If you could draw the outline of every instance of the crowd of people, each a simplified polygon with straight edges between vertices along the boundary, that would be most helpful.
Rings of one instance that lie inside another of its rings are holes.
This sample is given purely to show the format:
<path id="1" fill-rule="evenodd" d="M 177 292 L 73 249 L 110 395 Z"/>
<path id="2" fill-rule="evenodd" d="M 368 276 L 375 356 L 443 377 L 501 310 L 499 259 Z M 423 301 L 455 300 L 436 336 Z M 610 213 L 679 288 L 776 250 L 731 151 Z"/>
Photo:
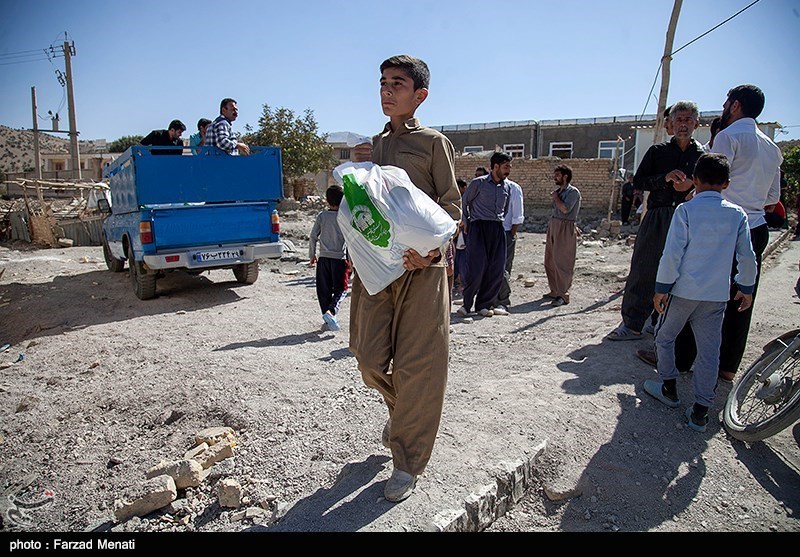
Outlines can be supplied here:
<path id="1" fill-rule="evenodd" d="M 406 55 L 389 57 L 380 66 L 380 104 L 389 120 L 381 132 L 352 149 L 352 161 L 395 166 L 405 170 L 414 185 L 436 202 L 458 225 L 450 242 L 425 254 L 409 249 L 402 254 L 403 274 L 383 290 L 370 295 L 360 281 L 357 264 L 352 266 L 337 218 L 343 188 L 334 185 L 325 192 L 328 209 L 319 213 L 310 232 L 309 260 L 316 269 L 317 296 L 325 330 L 340 330 L 337 316 L 346 293 L 351 290 L 349 344 L 365 384 L 382 394 L 388 413 L 380 442 L 392 452 L 393 471 L 383 490 L 386 499 L 396 503 L 411 495 L 433 452 L 441 417 L 448 372 L 451 307 L 460 299 L 457 317 L 509 315 L 511 309 L 510 279 L 518 230 L 524 219 L 522 186 L 510 179 L 514 158 L 503 151 L 492 154 L 488 169 L 479 166 L 470 182 L 455 177 L 455 148 L 444 134 L 422 125 L 415 113 L 429 95 L 430 72 L 424 60 Z M 680 373 L 694 373 L 692 404 L 685 410 L 689 428 L 704 432 L 719 380 L 731 382 L 741 363 L 759 283 L 761 258 L 768 241 L 770 220 L 781 214 L 781 151 L 755 124 L 766 100 L 762 91 L 754 85 L 741 85 L 728 91 L 721 117 L 712 123 L 712 139 L 703 146 L 692 136 L 700 123 L 697 103 L 677 101 L 666 112 L 667 141 L 652 146 L 622 188 L 621 217 L 626 225 L 638 211 L 642 212 L 622 301 L 620 324 L 605 337 L 613 341 L 640 339 L 647 330 L 654 334 L 654 349 L 636 354 L 657 369 L 658 379 L 645 380 L 644 391 L 672 409 L 681 405 L 675 382 Z M 555 307 L 569 304 L 575 264 L 581 196 L 569 165 L 559 164 L 554 168 L 544 261 L 549 290 L 542 295 Z M 239 113 L 235 99 L 225 98 L 216 120 L 201 119 L 190 146 L 215 146 L 232 155 L 248 155 L 250 150 L 231 129 Z M 153 130 L 141 144 L 177 146 L 186 127 L 177 119 L 165 130 Z"/>
<path id="2" fill-rule="evenodd" d="M 640 204 L 641 216 L 622 302 L 622 323 L 606 336 L 612 341 L 640 339 L 646 330 L 654 334 L 654 350 L 636 354 L 656 368 L 659 378 L 645 381 L 643 391 L 670 407 L 680 407 L 676 378 L 681 373 L 694 373 L 692 400 L 684 415 L 691 430 L 705 431 L 718 380 L 731 381 L 741 363 L 758 286 L 762 254 L 768 240 L 768 214 L 780 211 L 781 150 L 757 128 L 755 120 L 764 108 L 764 93 L 755 85 L 742 85 L 729 90 L 721 116 L 712 123 L 712 138 L 703 146 L 692 136 L 699 125 L 699 109 L 693 101 L 678 101 L 666 111 L 667 141 L 651 146 L 622 189 L 622 220 L 628 223 Z M 389 410 L 381 441 L 392 452 L 393 472 L 383 491 L 387 500 L 400 502 L 411 494 L 431 455 L 441 415 L 449 356 L 449 308 L 453 299 L 462 301 L 456 313 L 459 317 L 509 315 L 510 278 L 517 232 L 524 219 L 521 187 L 511 179 L 513 157 L 498 151 L 491 156 L 489 169 L 479 167 L 470 181 L 455 178 L 453 145 L 439 132 L 422 126 L 414 113 L 428 95 L 429 71 L 422 59 L 397 55 L 381 64 L 380 104 L 390 120 L 372 142 L 354 148 L 354 160 L 399 166 L 407 171 L 413 183 L 438 203 L 459 224 L 451 244 L 423 255 L 409 249 L 404 256 L 405 274 L 373 297 L 361 287 L 355 266 L 350 324 L 350 345 L 366 385 L 381 392 Z M 569 304 L 574 270 L 581 196 L 569 166 L 561 163 L 553 170 L 552 211 L 547 228 L 544 266 L 550 291 L 542 295 L 555 307 Z M 331 296 L 325 293 L 319 304 L 326 316 L 338 309 L 324 303 Z"/>
<path id="3" fill-rule="evenodd" d="M 675 103 L 669 111 L 669 141 L 650 147 L 636 171 L 633 183 L 648 193 L 646 213 L 637 235 L 622 304 L 622 323 L 606 336 L 613 341 L 639 339 L 648 328 L 654 335 L 655 350 L 638 350 L 639 358 L 657 368 L 662 384 L 647 383 L 644 390 L 669 406 L 678 406 L 673 379 L 680 373 L 694 373 L 694 405 L 686 415 L 690 427 L 704 431 L 717 380 L 732 382 L 743 358 L 761 270 L 761 257 L 770 237 L 766 214 L 773 212 L 781 196 L 781 150 L 755 125 L 766 98 L 759 87 L 747 84 L 729 89 L 720 120 L 713 125 L 711 140 L 703 146 L 691 137 L 700 120 L 696 104 L 688 100 Z"/>

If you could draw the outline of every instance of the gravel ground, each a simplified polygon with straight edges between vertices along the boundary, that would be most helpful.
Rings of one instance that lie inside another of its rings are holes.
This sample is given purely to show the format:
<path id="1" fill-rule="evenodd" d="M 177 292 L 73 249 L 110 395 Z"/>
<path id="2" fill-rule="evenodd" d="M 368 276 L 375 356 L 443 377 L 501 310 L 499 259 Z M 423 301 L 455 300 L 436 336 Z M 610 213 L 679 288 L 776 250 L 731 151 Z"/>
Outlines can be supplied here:
<path id="1" fill-rule="evenodd" d="M 0 357 L 0 489 L 18 489 L 16 502 L 49 500 L 18 515 L 1 508 L 5 532 L 148 531 L 428 531 L 438 515 L 460 508 L 485 485 L 492 484 L 502 463 L 531 459 L 537 463 L 526 495 L 503 516 L 480 528 L 489 532 L 582 531 L 800 531 L 800 434 L 797 426 L 752 447 L 730 438 L 717 421 L 729 387 L 721 383 L 709 430 L 702 435 L 685 428 L 681 412 L 663 408 L 641 391 L 641 382 L 655 373 L 632 354 L 652 341 L 608 342 L 603 338 L 619 321 L 621 294 L 632 251 L 625 237 L 608 242 L 585 234 L 579 250 L 571 304 L 554 309 L 540 297 L 547 289 L 543 268 L 544 235 L 531 227 L 521 234 L 515 262 L 511 316 L 451 320 L 451 366 L 442 424 L 431 462 L 412 497 L 396 506 L 382 499 L 383 485 L 391 470 L 390 454 L 379 444 L 386 411 L 378 394 L 364 387 L 348 344 L 349 299 L 343 303 L 340 333 L 321 332 L 313 274 L 307 263 L 307 236 L 315 211 L 296 210 L 283 215 L 283 233 L 298 251 L 262 264 L 259 280 L 250 286 L 236 284 L 231 271 L 213 271 L 196 277 L 174 272 L 159 281 L 157 299 L 142 302 L 134 296 L 126 274 L 106 271 L 100 248 L 29 249 L 25 246 L 0 246 L 0 344 L 11 344 Z M 210 426 L 229 426 L 236 434 L 235 455 L 211 468 L 212 473 L 200 486 L 177 491 L 177 501 L 157 511 L 119 523 L 113 521 L 113 505 L 160 460 L 177 460 L 193 447 L 195 433 Z M 800 243 L 786 241 L 768 258 L 745 360 L 753 361 L 762 345 L 799 322 L 800 306 L 792 288 L 797 278 Z M 225 477 L 241 484 L 243 500 L 238 508 L 221 507 L 217 489 Z M 678 388 L 689 398 L 690 378 L 682 378 Z"/>

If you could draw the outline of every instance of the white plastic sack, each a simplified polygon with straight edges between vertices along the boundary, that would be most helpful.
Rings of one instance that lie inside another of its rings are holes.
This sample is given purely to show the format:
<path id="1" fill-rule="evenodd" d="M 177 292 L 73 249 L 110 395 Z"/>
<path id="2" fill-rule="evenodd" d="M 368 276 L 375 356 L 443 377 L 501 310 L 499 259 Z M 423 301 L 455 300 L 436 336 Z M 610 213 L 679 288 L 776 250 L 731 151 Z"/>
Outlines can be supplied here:
<path id="1" fill-rule="evenodd" d="M 456 230 L 456 223 L 446 211 L 413 184 L 405 171 L 397 167 L 376 165 L 372 163 L 359 163 L 347 162 L 333 169 L 333 176 L 344 189 L 344 196 L 338 212 L 337 220 L 356 270 L 368 293 L 374 296 L 404 273 L 402 257 L 407 249 L 412 248 L 425 257 L 429 251 L 445 246 Z"/>

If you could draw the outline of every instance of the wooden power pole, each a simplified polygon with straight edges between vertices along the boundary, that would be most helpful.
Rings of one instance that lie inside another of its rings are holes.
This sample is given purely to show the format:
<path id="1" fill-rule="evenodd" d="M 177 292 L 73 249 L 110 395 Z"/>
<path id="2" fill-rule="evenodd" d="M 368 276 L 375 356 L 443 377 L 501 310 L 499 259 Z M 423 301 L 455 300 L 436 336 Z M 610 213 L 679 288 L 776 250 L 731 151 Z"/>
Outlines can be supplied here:
<path id="1" fill-rule="evenodd" d="M 75 109 L 73 82 L 72 75 L 71 58 L 73 46 L 71 46 L 69 42 L 65 41 L 63 45 L 65 59 L 66 81 L 69 115 L 69 132 L 70 142 L 71 164 L 73 172 L 73 178 L 81 179 L 81 174 L 79 148 Z"/>
<path id="2" fill-rule="evenodd" d="M 666 108 L 669 87 L 671 55 L 673 47 L 674 36 L 682 4 L 682 0 L 674 0 L 673 8 L 667 32 L 664 53 L 661 60 L 661 71 L 662 79 L 657 108 L 656 121 L 653 139 L 653 145 L 664 141 L 665 125 L 664 112 Z M 642 219 L 647 211 L 647 198 L 650 192 L 644 192 L 643 200 Z"/>
<path id="3" fill-rule="evenodd" d="M 664 54 L 661 60 L 662 68 L 662 79 L 660 93 L 658 101 L 656 127 L 654 137 L 654 144 L 661 143 L 664 139 L 665 125 L 664 112 L 666 108 L 669 87 L 671 55 L 673 47 L 674 37 L 677 24 L 682 4 L 682 0 L 675 0 L 666 36 L 666 41 L 664 50 Z"/>
<path id="4" fill-rule="evenodd" d="M 37 194 L 39 202 L 43 205 L 43 196 L 42 196 L 40 180 L 42 179 L 41 166 L 40 150 L 38 130 L 37 104 L 36 91 L 36 87 L 31 87 L 32 103 L 33 131 L 34 155 L 35 174 L 36 182 L 35 180 Z"/>

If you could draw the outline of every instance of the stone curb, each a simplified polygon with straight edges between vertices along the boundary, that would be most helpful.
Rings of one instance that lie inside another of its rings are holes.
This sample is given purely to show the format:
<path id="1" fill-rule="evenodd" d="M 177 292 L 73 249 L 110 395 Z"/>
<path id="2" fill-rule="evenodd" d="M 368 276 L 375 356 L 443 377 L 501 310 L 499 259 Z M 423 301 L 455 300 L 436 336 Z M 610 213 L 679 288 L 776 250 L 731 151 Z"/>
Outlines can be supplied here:
<path id="1" fill-rule="evenodd" d="M 546 450 L 548 441 L 544 440 L 533 448 L 532 455 L 512 462 L 503 461 L 499 463 L 494 474 L 497 482 L 482 487 L 468 496 L 462 509 L 450 509 L 437 513 L 431 523 L 428 530 L 432 532 L 478 532 L 484 530 L 498 518 L 502 517 L 519 502 L 534 483 L 534 475 L 537 460 Z"/>
<path id="2" fill-rule="evenodd" d="M 767 257 L 787 240 L 791 236 L 793 236 L 793 230 L 790 228 L 782 232 L 778 237 L 778 238 L 768 244 L 764 251 L 762 255 L 762 260 Z"/>

